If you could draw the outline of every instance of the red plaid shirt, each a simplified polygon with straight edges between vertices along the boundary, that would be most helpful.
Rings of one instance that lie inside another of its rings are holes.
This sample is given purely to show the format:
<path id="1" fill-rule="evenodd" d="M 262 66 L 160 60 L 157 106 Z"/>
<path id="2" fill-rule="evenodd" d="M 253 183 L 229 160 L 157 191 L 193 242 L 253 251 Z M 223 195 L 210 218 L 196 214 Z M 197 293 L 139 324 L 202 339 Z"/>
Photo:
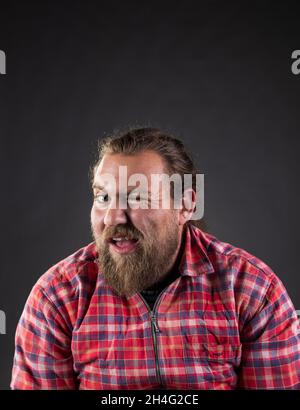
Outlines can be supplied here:
<path id="1" fill-rule="evenodd" d="M 180 266 L 180 276 L 160 293 L 152 313 L 139 293 L 128 298 L 119 296 L 107 285 L 97 267 L 95 244 L 91 243 L 49 269 L 36 283 L 27 301 L 16 332 L 16 347 L 11 385 L 12 389 L 268 389 L 300 389 L 300 327 L 294 307 L 282 283 L 267 265 L 246 251 L 223 242 L 195 227 L 189 227 L 186 232 L 185 249 Z"/>

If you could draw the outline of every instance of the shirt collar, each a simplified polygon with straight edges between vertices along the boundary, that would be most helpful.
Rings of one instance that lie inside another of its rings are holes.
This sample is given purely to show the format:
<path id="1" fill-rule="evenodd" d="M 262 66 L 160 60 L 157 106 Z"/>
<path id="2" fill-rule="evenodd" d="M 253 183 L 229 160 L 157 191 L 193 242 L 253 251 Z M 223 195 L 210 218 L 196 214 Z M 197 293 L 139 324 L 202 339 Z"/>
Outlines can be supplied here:
<path id="1" fill-rule="evenodd" d="M 207 274 L 212 273 L 215 271 L 213 266 L 208 256 L 205 244 L 209 241 L 205 234 L 202 230 L 192 225 L 188 224 L 184 234 L 185 246 L 184 250 L 179 267 L 179 271 L 182 276 L 197 276 L 201 274 Z"/>

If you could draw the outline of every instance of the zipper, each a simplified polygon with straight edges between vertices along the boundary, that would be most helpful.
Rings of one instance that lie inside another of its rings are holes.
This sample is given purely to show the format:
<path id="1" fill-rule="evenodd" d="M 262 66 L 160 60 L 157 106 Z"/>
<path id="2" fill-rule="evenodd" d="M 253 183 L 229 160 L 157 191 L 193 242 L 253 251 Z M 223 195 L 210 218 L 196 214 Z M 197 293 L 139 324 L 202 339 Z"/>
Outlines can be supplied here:
<path id="1" fill-rule="evenodd" d="M 157 377 L 161 386 L 163 385 L 160 371 L 159 366 L 158 358 L 157 339 L 157 333 L 161 333 L 157 323 L 155 315 L 155 308 L 160 299 L 163 292 L 164 291 L 162 291 L 157 298 L 153 307 L 153 308 L 152 312 L 148 304 L 140 292 L 139 294 L 141 298 L 145 304 L 149 312 L 151 320 L 151 328 L 154 347 L 155 356 L 156 370 Z"/>

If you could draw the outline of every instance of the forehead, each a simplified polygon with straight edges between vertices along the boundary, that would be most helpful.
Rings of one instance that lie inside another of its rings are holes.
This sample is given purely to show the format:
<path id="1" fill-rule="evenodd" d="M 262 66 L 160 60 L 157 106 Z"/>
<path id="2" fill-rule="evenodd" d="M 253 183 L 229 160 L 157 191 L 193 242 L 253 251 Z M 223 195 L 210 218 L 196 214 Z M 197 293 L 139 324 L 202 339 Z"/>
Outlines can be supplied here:
<path id="1" fill-rule="evenodd" d="M 127 170 L 127 174 L 129 178 L 133 174 L 142 174 L 149 178 L 151 177 L 151 174 L 158 174 L 166 172 L 165 165 L 164 161 L 160 155 L 155 152 L 151 151 L 144 151 L 139 153 L 131 155 L 117 154 L 106 154 L 102 159 L 99 165 L 95 171 L 95 183 L 97 180 L 101 180 L 101 175 L 105 174 L 109 174 L 113 176 L 118 180 L 119 166 L 126 166 Z"/>

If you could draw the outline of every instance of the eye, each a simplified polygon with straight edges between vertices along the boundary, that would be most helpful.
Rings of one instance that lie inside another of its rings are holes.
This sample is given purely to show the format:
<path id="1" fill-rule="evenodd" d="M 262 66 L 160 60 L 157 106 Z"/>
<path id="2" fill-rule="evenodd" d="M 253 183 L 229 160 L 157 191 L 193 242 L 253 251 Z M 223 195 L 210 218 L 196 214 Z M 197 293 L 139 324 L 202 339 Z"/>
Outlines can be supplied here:
<path id="1" fill-rule="evenodd" d="M 132 208 L 139 207 L 143 208 L 147 208 L 148 200 L 147 194 L 145 194 L 138 192 L 134 192 L 132 191 L 128 197 L 128 202 L 130 207 Z"/>
<path id="2" fill-rule="evenodd" d="M 94 197 L 95 202 L 96 201 L 100 204 L 104 204 L 108 202 L 109 201 L 109 197 L 107 193 L 101 193 L 103 194 L 99 194 Z"/>
<path id="3" fill-rule="evenodd" d="M 138 192 L 136 192 L 132 191 L 128 197 L 128 201 L 133 202 L 139 202 L 143 200 L 144 199 L 140 193 Z"/>
<path id="4" fill-rule="evenodd" d="M 135 201 L 140 201 L 141 199 L 141 197 L 139 193 L 135 193 L 131 195 L 130 195 L 129 199 Z"/>

